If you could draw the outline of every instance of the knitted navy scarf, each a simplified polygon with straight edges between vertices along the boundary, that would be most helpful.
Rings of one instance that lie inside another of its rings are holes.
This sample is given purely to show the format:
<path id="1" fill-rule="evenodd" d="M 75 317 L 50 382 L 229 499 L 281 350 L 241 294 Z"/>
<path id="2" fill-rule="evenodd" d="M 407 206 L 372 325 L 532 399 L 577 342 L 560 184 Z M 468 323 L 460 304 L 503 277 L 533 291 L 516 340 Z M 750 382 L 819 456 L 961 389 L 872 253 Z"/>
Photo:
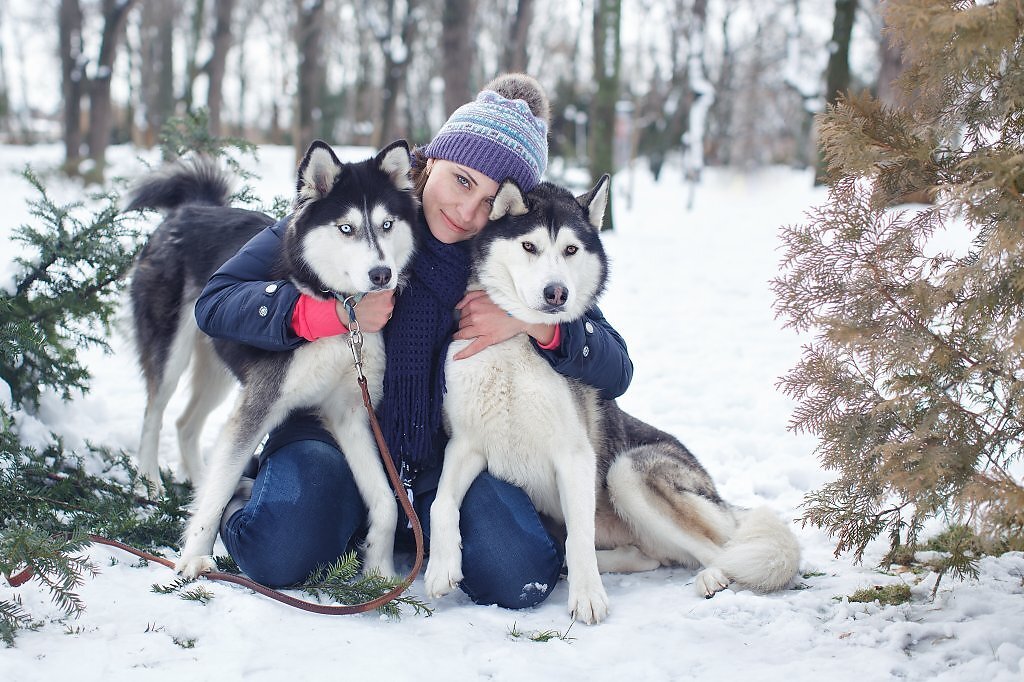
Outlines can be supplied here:
<path id="1" fill-rule="evenodd" d="M 426 231 L 410 267 L 408 284 L 397 296 L 392 318 L 383 331 L 387 361 L 383 385 L 383 399 L 377 411 L 384 436 L 397 466 L 406 465 L 410 471 L 417 472 L 439 462 L 444 441 L 441 406 L 444 389 L 444 365 L 447 346 L 455 330 L 454 307 L 464 294 L 470 272 L 468 243 L 443 244 Z"/>

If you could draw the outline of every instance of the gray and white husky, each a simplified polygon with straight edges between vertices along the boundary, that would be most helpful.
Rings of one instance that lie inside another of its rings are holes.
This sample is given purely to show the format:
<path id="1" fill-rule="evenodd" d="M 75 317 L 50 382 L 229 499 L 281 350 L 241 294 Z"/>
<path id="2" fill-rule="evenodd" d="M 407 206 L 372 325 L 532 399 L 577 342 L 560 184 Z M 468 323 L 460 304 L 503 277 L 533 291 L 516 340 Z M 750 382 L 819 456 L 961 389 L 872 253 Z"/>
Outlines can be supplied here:
<path id="1" fill-rule="evenodd" d="M 796 575 L 800 548 L 790 528 L 768 509 L 743 510 L 724 503 L 701 464 L 677 439 L 623 412 L 614 401 L 601 398 L 596 389 L 560 375 L 536 351 L 523 334 L 456 362 L 451 357 L 468 342 L 452 342 L 447 361 L 444 413 L 450 436 L 437 495 L 431 510 L 431 555 L 425 574 L 425 589 L 434 597 L 448 593 L 462 580 L 459 508 L 468 487 L 483 469 L 524 489 L 539 511 L 564 525 L 570 613 L 579 620 L 593 624 L 607 616 L 608 600 L 598 572 L 648 571 L 662 565 L 703 566 L 696 579 L 697 593 L 709 598 L 733 581 L 764 592 L 781 588 Z M 472 245 L 473 284 L 513 316 L 530 323 L 557 323 L 579 319 L 604 289 L 608 263 L 598 235 L 609 195 L 607 175 L 587 194 L 579 197 L 546 182 L 525 196 L 511 180 L 500 186 L 488 224 Z"/>
<path id="2" fill-rule="evenodd" d="M 253 236 L 276 221 L 261 213 L 228 207 L 228 180 L 211 162 L 199 160 L 156 173 L 136 187 L 128 209 L 148 207 L 168 210 L 165 218 L 142 251 L 133 273 L 130 291 L 138 351 L 147 386 L 147 403 L 140 452 L 140 472 L 158 484 L 157 441 L 164 408 L 191 356 L 194 362 L 191 400 L 178 425 L 185 469 L 199 485 L 176 570 L 190 578 L 215 567 L 211 555 L 221 516 L 248 461 L 263 436 L 296 408 L 316 408 L 325 426 L 341 445 L 369 514 L 369 529 L 364 550 L 364 568 L 394 576 L 393 541 L 398 509 L 378 455 L 346 336 L 326 337 L 288 352 L 270 351 L 231 341 L 209 339 L 197 329 L 193 311 L 196 299 L 211 275 Z M 321 298 L 395 288 L 415 249 L 416 203 L 411 193 L 409 149 L 405 140 L 393 143 L 365 162 L 342 164 L 327 143 L 313 141 L 298 168 L 296 194 L 273 275 L 276 281 L 266 288 L 268 296 L 287 280 L 306 294 Z M 231 374 L 242 383 L 238 400 L 213 450 L 207 471 L 202 471 L 197 435 L 209 411 L 222 401 L 232 383 Z M 385 359 L 381 334 L 363 333 L 362 366 L 373 402 L 380 400 Z"/>

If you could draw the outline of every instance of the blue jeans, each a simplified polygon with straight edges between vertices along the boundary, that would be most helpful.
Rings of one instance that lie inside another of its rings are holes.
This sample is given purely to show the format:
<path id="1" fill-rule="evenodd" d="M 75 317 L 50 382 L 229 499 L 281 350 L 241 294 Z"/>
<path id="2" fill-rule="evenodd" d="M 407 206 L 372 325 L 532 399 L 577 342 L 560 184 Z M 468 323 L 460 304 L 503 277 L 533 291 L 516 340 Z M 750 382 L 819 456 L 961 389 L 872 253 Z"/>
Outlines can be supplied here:
<path id="1" fill-rule="evenodd" d="M 331 563 L 356 546 L 365 530 L 366 511 L 345 458 L 336 447 L 314 439 L 288 443 L 265 458 L 260 468 L 249 501 L 223 524 L 222 540 L 237 564 L 249 577 L 265 585 L 282 587 L 302 582 L 320 565 Z M 462 504 L 460 526 L 463 542 L 463 591 L 476 603 L 498 605 L 507 608 L 526 608 L 545 600 L 559 579 L 564 551 L 547 531 L 531 501 L 521 489 L 497 479 L 485 472 L 473 482 Z M 415 506 L 429 544 L 429 510 L 435 491 L 416 497 Z"/>

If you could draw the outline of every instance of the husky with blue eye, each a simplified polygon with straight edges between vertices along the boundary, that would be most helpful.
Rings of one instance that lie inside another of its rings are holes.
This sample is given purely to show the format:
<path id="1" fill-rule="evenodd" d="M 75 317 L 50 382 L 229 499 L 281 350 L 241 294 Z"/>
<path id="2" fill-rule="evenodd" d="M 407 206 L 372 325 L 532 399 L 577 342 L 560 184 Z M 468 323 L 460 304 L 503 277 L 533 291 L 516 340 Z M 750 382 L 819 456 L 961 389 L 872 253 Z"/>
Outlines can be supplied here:
<path id="1" fill-rule="evenodd" d="M 205 336 L 197 327 L 193 311 L 197 297 L 213 273 L 255 235 L 276 222 L 262 213 L 228 207 L 229 180 L 211 161 L 177 164 L 146 179 L 135 189 L 128 209 L 157 208 L 168 212 L 141 253 L 133 273 L 130 289 L 137 349 L 147 387 L 147 402 L 139 456 L 141 473 L 159 487 L 157 443 L 164 410 L 190 360 L 193 364 L 192 397 L 177 427 L 186 474 L 199 485 L 177 570 L 190 578 L 214 568 L 211 555 L 221 516 L 249 459 L 263 437 L 296 408 L 317 409 L 324 424 L 341 446 L 368 511 L 369 529 L 364 548 L 364 569 L 394 576 L 393 541 L 398 509 L 374 442 L 346 335 L 326 337 L 284 353 Z M 292 213 L 286 221 L 275 280 L 294 284 L 301 292 L 323 299 L 396 287 L 415 250 L 416 201 L 411 193 L 409 145 L 404 141 L 393 143 L 366 161 L 343 164 L 325 142 L 314 141 L 299 165 Z M 199 456 L 198 439 L 204 420 L 234 384 L 232 377 L 241 383 L 241 393 L 204 469 Z M 383 341 L 379 332 L 363 334 L 362 365 L 372 402 L 380 399 L 385 363 Z M 281 285 L 271 283 L 267 295 Z"/>
<path id="2" fill-rule="evenodd" d="M 791 529 L 768 509 L 743 510 L 723 502 L 706 470 L 679 440 L 623 412 L 614 401 L 602 398 L 596 389 L 557 373 L 535 350 L 526 335 L 520 335 L 455 362 L 451 357 L 469 341 L 452 342 L 445 371 L 447 393 L 442 407 L 450 437 L 438 490 L 431 511 L 431 553 L 424 580 L 428 595 L 446 595 L 463 579 L 458 509 L 471 483 L 484 470 L 525 490 L 539 511 L 563 525 L 566 536 L 566 562 L 570 613 L 582 622 L 595 623 L 607 616 L 608 602 L 599 573 L 644 571 L 667 565 L 703 567 L 695 579 L 698 593 L 708 598 L 734 582 L 763 591 L 780 589 L 796 575 L 800 550 Z M 608 261 L 598 235 L 607 203 L 609 179 L 605 175 L 590 192 L 578 198 L 559 186 L 544 182 L 525 196 L 511 180 L 499 186 L 488 226 L 472 241 L 472 288 L 482 289 L 512 316 L 530 323 L 560 323 L 581 319 L 605 287 Z"/>

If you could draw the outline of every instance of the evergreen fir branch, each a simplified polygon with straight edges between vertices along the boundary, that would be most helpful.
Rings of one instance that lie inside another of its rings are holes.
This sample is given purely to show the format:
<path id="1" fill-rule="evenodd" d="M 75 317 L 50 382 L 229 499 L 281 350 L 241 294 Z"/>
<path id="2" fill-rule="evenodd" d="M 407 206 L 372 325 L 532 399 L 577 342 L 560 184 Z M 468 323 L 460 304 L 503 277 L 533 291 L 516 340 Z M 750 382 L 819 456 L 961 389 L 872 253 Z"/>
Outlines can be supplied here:
<path id="1" fill-rule="evenodd" d="M 109 350 L 105 334 L 96 330 L 107 332 L 115 311 L 115 288 L 130 266 L 142 237 L 135 224 L 118 212 L 118 196 L 112 191 L 89 198 L 100 206 L 90 216 L 80 201 L 59 206 L 52 200 L 38 176 L 27 167 L 22 175 L 36 190 L 38 197 L 29 202 L 31 214 L 37 219 L 37 223 L 23 225 L 12 233 L 12 239 L 24 243 L 34 255 L 15 259 L 23 270 L 16 278 L 12 292 L 0 292 L 0 326 L 3 350 L 0 354 L 0 378 L 10 385 L 15 404 L 34 408 L 43 387 L 53 388 L 69 400 L 75 390 L 86 390 L 89 374 L 77 355 L 81 349 L 90 346 Z"/>
<path id="2" fill-rule="evenodd" d="M 165 162 L 171 162 L 191 153 L 225 160 L 235 175 L 245 180 L 250 179 L 253 175 L 243 167 L 236 155 L 250 156 L 258 163 L 257 146 L 242 138 L 217 136 L 210 133 L 208 110 L 203 107 L 179 117 L 172 117 L 164 125 L 160 132 L 159 143 L 162 157 Z M 235 199 L 247 202 L 252 199 L 247 187 Z"/>
<path id="3" fill-rule="evenodd" d="M 12 600 L 0 600 L 0 641 L 2 641 L 8 646 L 13 646 L 14 642 L 15 632 L 20 628 L 26 627 L 31 621 L 29 614 L 25 611 L 19 597 L 16 595 Z"/>
<path id="4" fill-rule="evenodd" d="M 133 491 L 139 477 L 124 454 L 114 455 L 100 448 L 94 449 L 94 461 L 108 462 L 108 470 L 99 476 L 87 474 L 78 455 L 66 452 L 58 439 L 41 451 L 23 447 L 13 429 L 13 420 L 4 407 L 0 407 L 0 573 L 12 575 L 28 567 L 32 572 L 32 579 L 48 591 L 56 604 L 69 616 L 76 616 L 85 606 L 78 593 L 83 580 L 97 570 L 82 552 L 88 543 L 86 532 L 94 532 L 153 551 L 178 543 L 186 514 L 184 493 L 174 486 L 168 486 L 167 495 L 156 501 L 142 500 Z M 12 640 L 16 631 L 29 622 L 27 618 L 0 620 L 0 639 L 5 632 Z M 10 613 L 22 613 L 4 601 Z"/>
<path id="5" fill-rule="evenodd" d="M 178 595 L 182 599 L 190 601 L 196 601 L 205 605 L 211 601 L 215 595 L 205 587 L 197 586 L 189 590 L 183 591 Z"/>
<path id="6" fill-rule="evenodd" d="M 294 588 L 305 592 L 319 599 L 323 597 L 342 604 L 355 604 L 367 602 L 383 595 L 401 583 L 398 579 L 386 578 L 376 573 L 371 573 L 358 576 L 360 564 L 355 552 L 349 552 L 332 564 L 319 567 L 308 579 Z M 407 593 L 403 593 L 391 601 L 379 607 L 378 612 L 390 618 L 401 618 L 401 606 L 411 607 L 416 615 L 423 614 L 430 616 L 433 610 L 429 605 Z"/>
<path id="7" fill-rule="evenodd" d="M 151 585 L 151 591 L 158 594 L 172 594 L 180 592 L 186 587 L 196 582 L 196 578 L 190 578 L 180 577 L 165 585 L 162 585 L 155 583 Z"/>
<path id="8" fill-rule="evenodd" d="M 852 550 L 859 561 L 869 540 L 887 533 L 892 557 L 914 549 L 923 520 L 939 516 L 987 538 L 988 551 L 1024 544 L 1024 486 L 1018 472 L 1024 449 L 1024 201 L 1024 100 L 1024 5 L 1018 2 L 976 3 L 916 0 L 883 7 L 892 37 L 905 47 L 907 107 L 888 108 L 867 95 L 848 95 L 820 118 L 821 140 L 833 180 L 827 203 L 808 212 L 806 223 L 784 229 L 782 274 L 773 281 L 777 313 L 788 327 L 813 334 L 797 365 L 779 381 L 779 388 L 798 402 L 789 427 L 818 437 L 816 453 L 824 467 L 836 472 L 837 480 L 805 497 L 805 521 L 826 528 L 837 542 L 837 553 Z M 963 254 L 927 253 L 933 233 L 953 219 L 974 231 L 970 248 Z M 953 547 L 941 575 L 970 576 L 973 555 Z M 932 204 L 914 212 L 893 210 L 891 205 L 913 190 L 923 191 Z"/>

